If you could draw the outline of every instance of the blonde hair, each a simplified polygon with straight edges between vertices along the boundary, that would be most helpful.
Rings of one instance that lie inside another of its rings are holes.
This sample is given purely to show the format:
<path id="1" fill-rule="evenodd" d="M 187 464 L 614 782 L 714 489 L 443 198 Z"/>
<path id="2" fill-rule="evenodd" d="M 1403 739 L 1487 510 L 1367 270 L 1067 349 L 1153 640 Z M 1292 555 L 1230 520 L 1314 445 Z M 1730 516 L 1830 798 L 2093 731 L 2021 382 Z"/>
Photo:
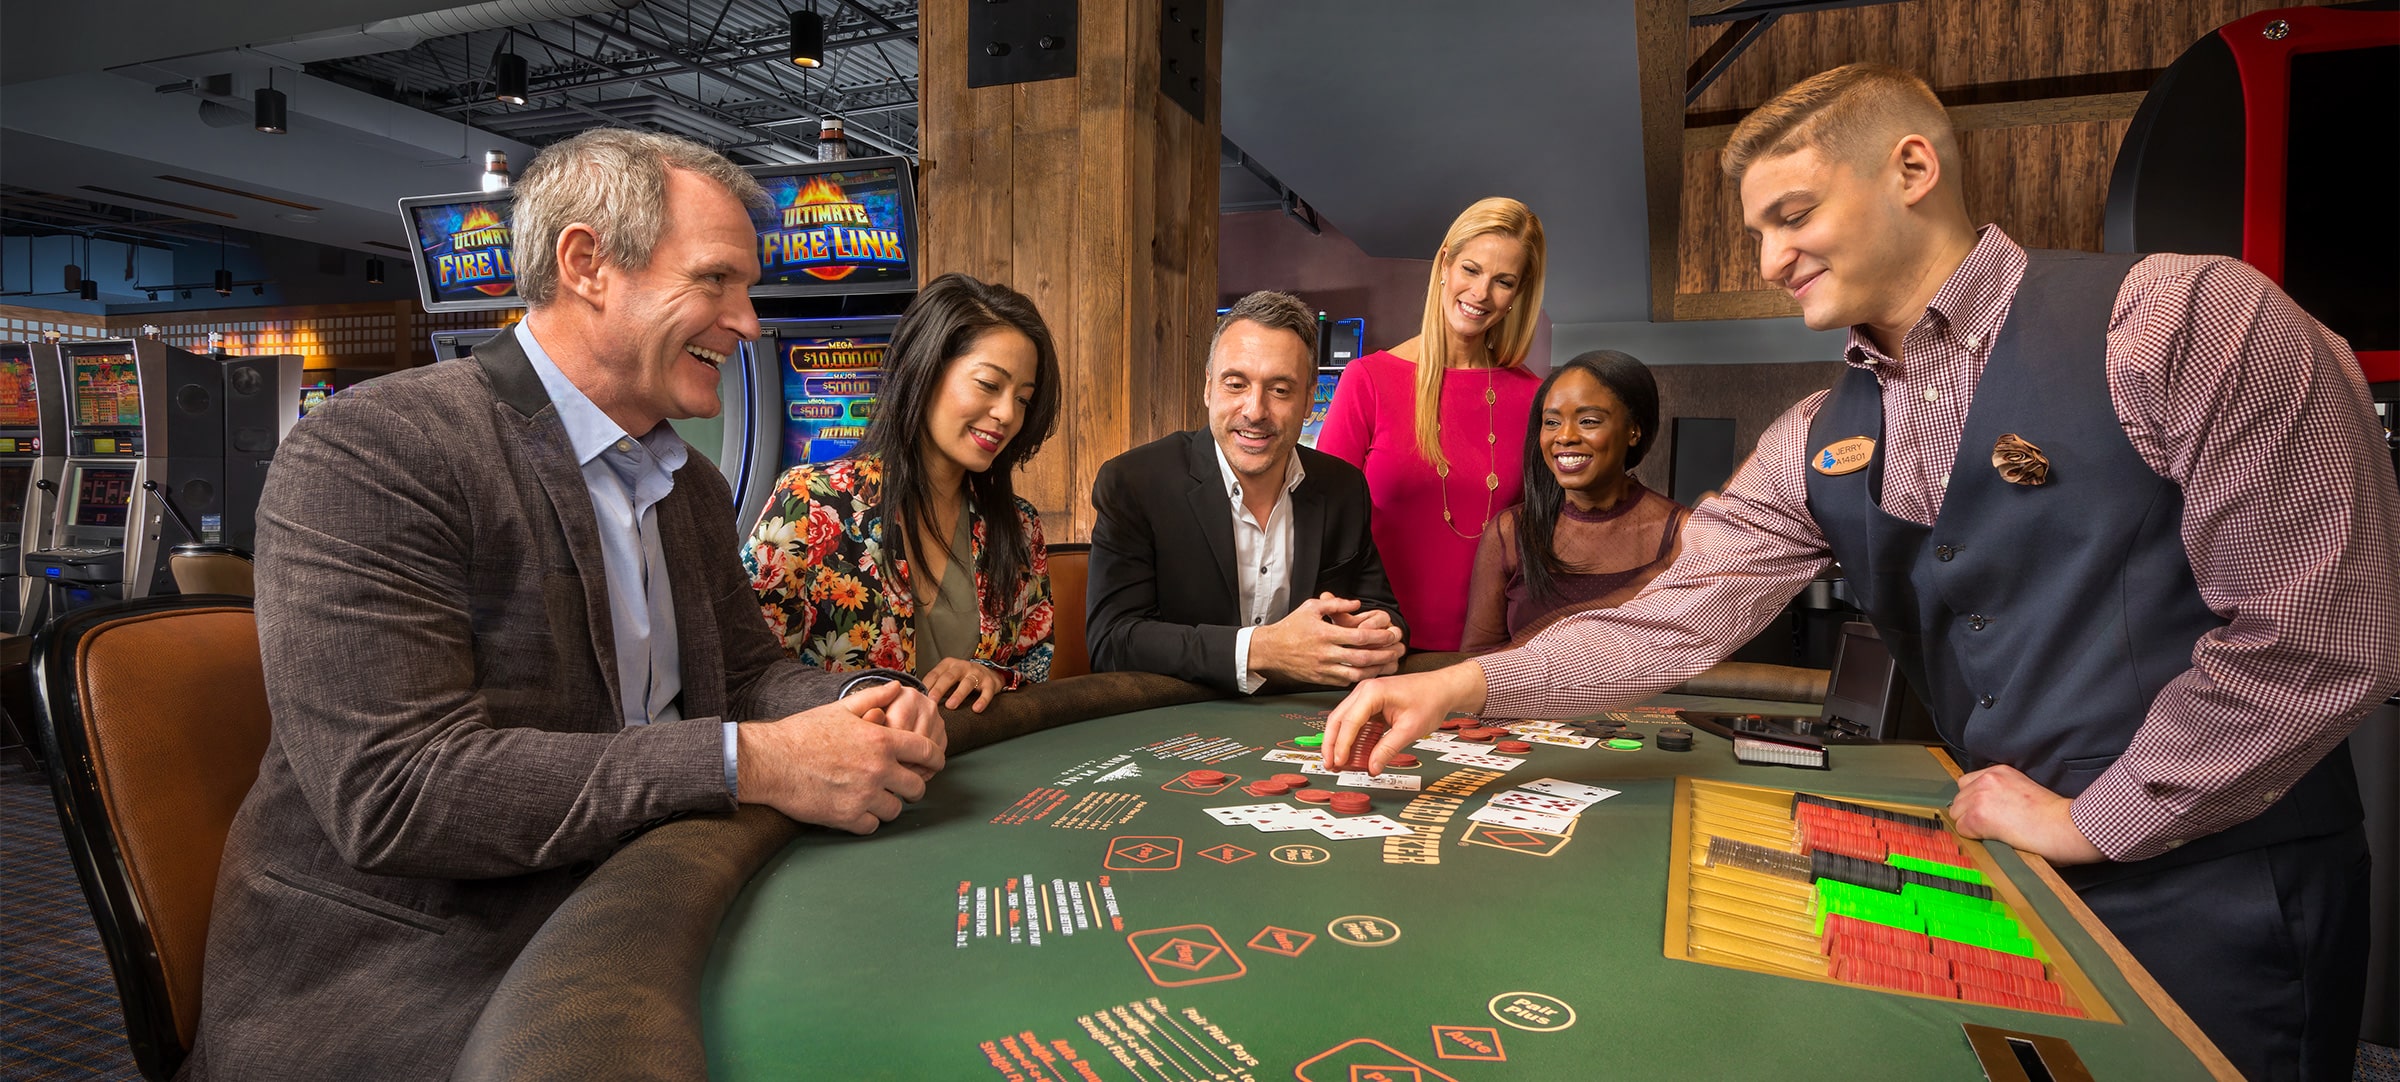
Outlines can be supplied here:
<path id="1" fill-rule="evenodd" d="M 1722 170 L 1737 186 L 1752 163 L 1813 147 L 1838 160 L 1853 162 L 1881 159 L 1900 138 L 1913 133 L 1928 139 L 1941 162 L 1958 161 L 1955 133 L 1948 114 L 1928 84 L 1914 73 L 1891 65 L 1862 63 L 1840 66 L 1801 80 L 1746 116 L 1734 129 L 1719 157 Z"/>
<path id="2" fill-rule="evenodd" d="M 554 299 L 558 284 L 557 243 L 566 230 L 579 222 L 592 228 L 605 259 L 633 271 L 646 267 L 667 223 L 666 188 L 668 169 L 681 169 L 709 179 L 750 208 L 763 207 L 769 200 L 757 180 L 717 152 L 681 137 L 626 129 L 592 129 L 540 151 L 515 186 L 512 213 L 516 291 L 530 309 L 543 307 Z"/>
<path id="3" fill-rule="evenodd" d="M 1452 223 L 1434 260 L 1421 322 L 1415 391 L 1414 432 L 1419 453 L 1440 472 L 1448 468 L 1439 440 L 1440 389 L 1451 360 L 1443 291 L 1445 271 L 1465 244 L 1485 234 L 1503 233 L 1525 244 L 1528 260 L 1519 284 L 1519 298 L 1484 337 L 1498 367 L 1512 368 L 1522 363 L 1531 346 L 1543 297 L 1545 241 L 1541 220 L 1522 202 L 1508 197 L 1488 197 L 1468 206 Z"/>

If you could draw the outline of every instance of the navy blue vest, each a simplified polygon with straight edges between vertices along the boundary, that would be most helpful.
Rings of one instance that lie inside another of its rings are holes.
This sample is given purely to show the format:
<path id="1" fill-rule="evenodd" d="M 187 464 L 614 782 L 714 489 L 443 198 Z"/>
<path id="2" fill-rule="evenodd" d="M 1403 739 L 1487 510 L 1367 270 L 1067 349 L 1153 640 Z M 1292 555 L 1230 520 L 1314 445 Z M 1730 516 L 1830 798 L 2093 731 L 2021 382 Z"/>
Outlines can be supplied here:
<path id="1" fill-rule="evenodd" d="M 1845 475 L 1806 470 L 1807 503 L 1863 608 L 1950 746 L 1970 768 L 2005 762 L 2063 796 L 2079 794 L 2124 751 L 2161 689 L 2191 668 L 2196 640 L 2227 622 L 2209 609 L 2198 592 L 2181 537 L 2181 487 L 2155 473 L 2137 454 L 2119 424 L 2105 376 L 2106 331 L 2118 287 L 2139 256 L 2030 251 L 2023 281 L 1974 394 L 1937 521 L 1928 528 L 1881 510 L 1884 438 L 1881 389 L 1873 372 L 1847 369 L 1812 422 L 1808 445 L 1812 458 L 1833 442 L 1860 435 L 1877 441 L 1868 465 Z M 2361 817 L 2346 745 L 2327 757 L 2266 816 L 2186 849 L 2185 859 L 2344 828 Z M 2008 433 L 2036 446 L 2050 466 L 2040 485 L 2011 484 L 1992 463 L 1994 445 Z"/>

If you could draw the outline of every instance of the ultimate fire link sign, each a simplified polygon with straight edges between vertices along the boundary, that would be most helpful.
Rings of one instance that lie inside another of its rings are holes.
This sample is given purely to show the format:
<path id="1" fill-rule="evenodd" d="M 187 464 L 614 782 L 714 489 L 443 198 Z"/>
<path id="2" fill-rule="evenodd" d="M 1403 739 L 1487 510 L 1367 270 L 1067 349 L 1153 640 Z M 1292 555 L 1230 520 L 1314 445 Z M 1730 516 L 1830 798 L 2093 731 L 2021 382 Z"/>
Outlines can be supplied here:
<path id="1" fill-rule="evenodd" d="M 844 281 L 863 271 L 866 280 L 880 280 L 879 269 L 898 270 L 903 276 L 910 257 L 904 237 L 891 212 L 878 216 L 865 200 L 848 195 L 841 181 L 843 174 L 813 175 L 791 189 L 787 198 L 777 192 L 781 228 L 759 233 L 762 276 L 771 280 L 797 272 L 825 282 Z"/>
<path id="2" fill-rule="evenodd" d="M 512 231 L 490 208 L 477 206 L 463 220 L 460 228 L 450 234 L 450 252 L 437 257 L 437 287 L 447 290 L 460 286 L 470 286 L 489 295 L 505 295 L 513 289 L 513 268 L 511 258 Z"/>

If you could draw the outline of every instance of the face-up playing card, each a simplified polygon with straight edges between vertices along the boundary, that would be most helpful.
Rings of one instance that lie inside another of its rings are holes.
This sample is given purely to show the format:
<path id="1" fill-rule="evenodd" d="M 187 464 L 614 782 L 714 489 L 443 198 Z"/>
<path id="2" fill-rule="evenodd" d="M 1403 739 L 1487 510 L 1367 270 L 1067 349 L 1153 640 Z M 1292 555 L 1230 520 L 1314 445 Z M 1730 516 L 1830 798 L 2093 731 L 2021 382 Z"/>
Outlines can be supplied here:
<path id="1" fill-rule="evenodd" d="M 1505 726 L 1510 732 L 1518 734 L 1553 733 L 1570 731 L 1564 723 L 1553 721 L 1540 721 L 1521 721 Z"/>
<path id="2" fill-rule="evenodd" d="M 1263 832 L 1284 832 L 1313 829 L 1320 823 L 1333 821 L 1334 817 L 1322 808 L 1311 807 L 1295 808 L 1285 805 L 1278 805 L 1279 811 L 1262 815 L 1251 820 L 1250 825 Z"/>
<path id="3" fill-rule="evenodd" d="M 1570 733 L 1540 732 L 1520 734 L 1525 741 L 1585 749 L 1593 748 L 1598 742 L 1596 738 L 1574 735 Z"/>
<path id="4" fill-rule="evenodd" d="M 1572 828 L 1574 820 L 1570 817 L 1556 816 L 1515 808 L 1488 805 L 1468 815 L 1470 820 L 1498 826 L 1506 826 L 1554 834 L 1564 834 Z"/>
<path id="5" fill-rule="evenodd" d="M 1480 753 L 1466 752 L 1455 752 L 1439 756 L 1439 761 L 1449 763 L 1503 771 L 1512 770 L 1524 763 L 1525 759 Z"/>
<path id="6" fill-rule="evenodd" d="M 1341 840 L 1409 834 L 1414 832 L 1409 827 L 1383 815 L 1365 815 L 1346 818 L 1339 818 L 1314 826 L 1315 831 L 1330 840 Z"/>
<path id="7" fill-rule="evenodd" d="M 1337 777 L 1338 783 L 1345 786 L 1391 790 L 1419 790 L 1423 784 L 1418 776 L 1388 773 L 1373 777 L 1362 771 L 1341 772 Z"/>
<path id="8" fill-rule="evenodd" d="M 1250 825 L 1255 819 L 1273 812 L 1289 810 L 1289 805 L 1278 803 L 1208 808 L 1203 811 L 1223 825 Z"/>
<path id="9" fill-rule="evenodd" d="M 1579 815 L 1590 805 L 1586 802 L 1549 794 L 1520 790 L 1507 791 L 1493 796 L 1490 800 L 1490 805 L 1572 818 Z"/>
<path id="10" fill-rule="evenodd" d="M 1312 750 L 1278 749 L 1269 749 L 1262 757 L 1267 762 L 1290 764 L 1300 764 L 1321 763 L 1322 757 L 1320 752 Z"/>
<path id="11" fill-rule="evenodd" d="M 1520 789 L 1564 797 L 1590 804 L 1618 795 L 1618 791 L 1554 778 L 1545 778 L 1523 784 Z"/>
<path id="12" fill-rule="evenodd" d="M 1412 745 L 1414 749 L 1440 754 L 1454 751 L 1465 750 L 1485 745 L 1475 745 L 1448 739 L 1446 734 L 1417 741 Z"/>

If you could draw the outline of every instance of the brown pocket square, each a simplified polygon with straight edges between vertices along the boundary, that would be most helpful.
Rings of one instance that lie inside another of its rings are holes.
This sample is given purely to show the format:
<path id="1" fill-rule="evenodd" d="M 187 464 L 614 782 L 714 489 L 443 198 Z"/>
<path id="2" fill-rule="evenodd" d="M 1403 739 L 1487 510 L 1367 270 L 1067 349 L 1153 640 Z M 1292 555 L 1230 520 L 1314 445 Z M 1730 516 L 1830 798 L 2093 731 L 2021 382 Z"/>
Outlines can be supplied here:
<path id="1" fill-rule="evenodd" d="M 2050 464 L 2038 447 L 2012 432 L 1999 437 L 1995 444 L 1992 455 L 1992 463 L 2003 479 L 2013 484 L 2032 486 L 2042 485 L 2048 480 Z"/>

